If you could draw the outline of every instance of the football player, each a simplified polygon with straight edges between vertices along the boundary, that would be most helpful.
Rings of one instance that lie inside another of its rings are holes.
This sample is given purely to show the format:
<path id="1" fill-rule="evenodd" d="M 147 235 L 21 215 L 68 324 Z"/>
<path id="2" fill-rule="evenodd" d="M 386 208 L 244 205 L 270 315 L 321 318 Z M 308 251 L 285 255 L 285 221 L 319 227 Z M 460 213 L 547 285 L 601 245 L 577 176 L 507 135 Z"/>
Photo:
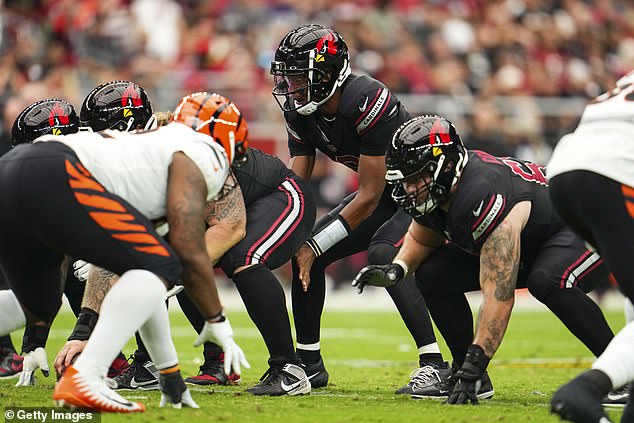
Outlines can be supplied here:
<path id="1" fill-rule="evenodd" d="M 144 411 L 145 405 L 128 401 L 106 386 L 105 378 L 108 366 L 129 337 L 138 329 L 161 374 L 162 404 L 196 406 L 180 375 L 176 353 L 169 334 L 169 322 L 163 296 L 179 277 L 207 320 L 197 342 L 214 340 L 232 357 L 231 351 L 241 351 L 233 339 L 231 328 L 223 313 L 208 260 L 204 227 L 200 223 L 206 216 L 206 204 L 229 186 L 234 187 L 225 153 L 217 143 L 180 123 L 173 123 L 155 131 L 132 134 L 114 131 L 101 133 L 84 132 L 62 136 L 43 136 L 31 144 L 17 147 L 0 159 L 2 181 L 0 205 L 0 260 L 12 291 L 0 292 L 0 336 L 27 324 L 35 352 L 42 351 L 42 337 L 59 309 L 61 292 L 60 275 L 61 252 L 81 258 L 121 276 L 105 297 L 98 322 L 81 356 L 66 371 L 56 386 L 53 398 L 65 405 L 115 412 Z M 170 223 L 170 244 L 160 237 L 151 220 L 164 218 Z M 242 363 L 238 360 L 230 364 L 238 370 Z M 47 180 L 45 186 L 32 181 Z M 42 213 L 42 204 L 46 204 L 46 213 Z"/>
<path id="2" fill-rule="evenodd" d="M 303 179 L 309 180 L 314 167 L 316 150 L 358 173 L 359 189 L 317 222 L 311 237 L 300 249 L 293 262 L 292 303 L 297 336 L 297 352 L 306 366 L 308 374 L 321 374 L 327 380 L 327 374 L 321 354 L 320 339 L 320 322 L 325 296 L 325 267 L 339 259 L 367 250 L 369 263 L 382 264 L 391 262 L 404 232 L 381 227 L 397 212 L 398 208 L 385 184 L 385 153 L 392 134 L 409 116 L 402 103 L 380 82 L 370 77 L 352 74 L 348 48 L 343 38 L 333 29 L 314 24 L 301 26 L 289 32 L 279 44 L 270 71 L 274 78 L 273 94 L 284 114 L 288 136 L 288 145 L 291 157 L 290 168 Z M 448 365 L 443 361 L 423 299 L 410 276 L 403 283 L 387 289 L 418 347 L 420 368 L 412 373 L 412 377 L 421 374 L 420 381 L 438 381 L 438 376 L 447 373 Z M 413 380 L 396 392 L 410 394 Z M 404 229 L 410 223 L 405 215 Z"/>
<path id="3" fill-rule="evenodd" d="M 631 241 L 634 234 L 634 111 L 634 70 L 617 81 L 616 87 L 596 98 L 586 106 L 578 126 L 574 132 L 566 135 L 560 140 L 548 165 L 551 199 L 557 211 L 571 227 L 600 253 L 627 298 L 634 301 L 634 276 L 631 261 L 634 256 L 634 246 Z M 557 390 L 551 401 L 551 410 L 562 418 L 576 422 L 609 421 L 601 405 L 603 396 L 611 390 L 625 386 L 634 380 L 634 324 L 631 320 L 631 315 L 626 314 L 626 325 L 594 363 L 590 369 Z M 634 422 L 634 405 L 631 394 L 620 422 Z"/>
<path id="4" fill-rule="evenodd" d="M 555 214 L 549 197 L 544 166 L 511 158 L 498 158 L 482 151 L 467 151 L 452 123 L 440 116 L 426 115 L 410 119 L 395 132 L 387 153 L 387 180 L 393 187 L 392 197 L 414 218 L 400 250 L 391 264 L 365 267 L 355 278 L 354 285 L 391 285 L 414 271 L 417 284 L 441 333 L 453 355 L 455 374 L 445 382 L 439 383 L 438 391 L 445 392 L 450 404 L 477 403 L 478 399 L 492 396 L 494 392 L 486 369 L 502 341 L 514 303 L 515 289 L 526 287 L 532 295 L 548 307 L 597 357 L 614 337 L 600 309 L 585 293 L 609 276 L 602 258 L 585 247 L 584 242 Z M 482 290 L 483 299 L 474 336 L 471 310 L 464 292 Z M 430 396 L 428 392 L 414 392 L 413 398 Z"/>
<path id="5" fill-rule="evenodd" d="M 62 99 L 51 98 L 35 102 L 24 109 L 13 122 L 10 141 L 11 147 L 24 143 L 28 143 L 42 135 L 48 134 L 61 135 L 78 132 L 79 121 L 74 108 L 70 103 Z M 0 337 L 0 378 L 10 378 L 21 374 L 17 386 L 33 385 L 34 381 L 34 371 L 40 366 L 34 359 L 28 337 L 23 340 L 23 353 L 27 355 L 27 360 L 23 373 L 23 358 L 17 354 L 9 336 Z M 0 289 L 8 289 L 8 285 L 4 274 L 0 270 Z M 48 371 L 48 363 L 43 363 L 42 369 L 45 375 Z M 67 284 L 65 290 L 72 296 L 71 284 Z"/>

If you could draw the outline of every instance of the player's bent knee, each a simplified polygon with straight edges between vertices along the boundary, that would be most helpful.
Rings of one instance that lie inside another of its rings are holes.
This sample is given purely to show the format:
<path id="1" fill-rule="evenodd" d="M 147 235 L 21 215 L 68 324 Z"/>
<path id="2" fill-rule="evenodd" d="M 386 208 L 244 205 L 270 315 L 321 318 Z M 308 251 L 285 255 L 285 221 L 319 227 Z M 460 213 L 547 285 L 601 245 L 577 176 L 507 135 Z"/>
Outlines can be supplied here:
<path id="1" fill-rule="evenodd" d="M 385 243 L 381 243 L 379 244 L 371 245 L 368 250 L 368 262 L 371 264 L 378 265 L 387 264 L 391 263 L 393 259 L 398 251 L 398 249 L 392 245 Z"/>

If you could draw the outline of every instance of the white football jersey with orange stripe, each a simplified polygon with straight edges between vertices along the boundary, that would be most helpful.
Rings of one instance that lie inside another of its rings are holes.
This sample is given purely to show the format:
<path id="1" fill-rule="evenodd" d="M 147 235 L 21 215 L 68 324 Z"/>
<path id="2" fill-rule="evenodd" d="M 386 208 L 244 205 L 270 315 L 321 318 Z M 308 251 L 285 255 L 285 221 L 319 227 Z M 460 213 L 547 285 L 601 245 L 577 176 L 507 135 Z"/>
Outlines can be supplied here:
<path id="1" fill-rule="evenodd" d="M 196 164 L 205 179 L 207 187 L 207 202 L 219 193 L 229 173 L 229 165 L 223 148 L 207 135 L 199 133 L 180 123 L 172 123 L 158 129 L 146 132 L 124 132 L 109 130 L 97 133 L 89 132 L 80 132 L 64 136 L 42 136 L 35 141 L 56 141 L 67 145 L 74 150 L 84 167 L 109 191 L 120 196 L 151 220 L 166 216 L 166 198 L 169 166 L 174 153 L 183 152 Z"/>
<path id="2" fill-rule="evenodd" d="M 625 184 L 634 187 L 634 70 L 617 82 L 616 88 L 598 97 L 586 106 L 578 126 L 574 132 L 564 136 L 559 142 L 547 167 L 547 173 L 549 178 L 559 174 L 574 170 L 588 170 Z"/>

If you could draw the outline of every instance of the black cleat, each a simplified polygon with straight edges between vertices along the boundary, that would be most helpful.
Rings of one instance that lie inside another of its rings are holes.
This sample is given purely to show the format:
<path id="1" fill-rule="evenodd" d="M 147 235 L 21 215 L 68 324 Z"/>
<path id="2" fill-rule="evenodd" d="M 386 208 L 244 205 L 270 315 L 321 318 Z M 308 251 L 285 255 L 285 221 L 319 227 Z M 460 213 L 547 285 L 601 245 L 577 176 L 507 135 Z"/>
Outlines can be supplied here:
<path id="1" fill-rule="evenodd" d="M 602 399 L 602 406 L 610 408 L 621 408 L 625 407 L 628 402 L 630 395 L 630 385 L 626 385 L 621 388 L 611 391 Z"/>
<path id="2" fill-rule="evenodd" d="M 198 385 L 230 385 L 240 383 L 241 377 L 232 370 L 230 374 L 226 376 L 224 369 L 224 353 L 220 353 L 219 355 L 206 355 L 204 363 L 200 366 L 199 371 L 197 376 L 192 376 L 185 379 L 185 382 Z"/>
<path id="3" fill-rule="evenodd" d="M 329 374 L 325 368 L 322 357 L 320 357 L 319 361 L 315 363 L 309 364 L 301 363 L 301 366 L 304 370 L 310 382 L 313 389 L 320 388 L 327 386 L 329 379 Z"/>
<path id="4" fill-rule="evenodd" d="M 438 366 L 435 364 L 426 364 L 415 370 L 410 375 L 411 379 L 409 383 L 395 392 L 397 394 L 403 394 L 416 395 L 412 398 L 429 398 L 446 399 L 448 394 L 438 388 L 441 382 L 446 380 L 452 376 L 452 370 L 448 365 L 448 363 L 444 363 L 444 366 Z"/>
<path id="5" fill-rule="evenodd" d="M 143 362 L 132 356 L 133 360 L 128 368 L 118 375 L 111 379 L 111 388 L 117 390 L 154 390 L 159 389 L 159 372 L 155 365 L 150 361 Z"/>
<path id="6" fill-rule="evenodd" d="M 263 395 L 276 396 L 282 396 L 287 395 L 291 396 L 311 393 L 311 383 L 302 367 L 294 364 L 287 363 L 282 365 L 272 365 L 261 378 L 259 383 L 253 387 L 246 390 L 245 392 L 259 396 Z"/>

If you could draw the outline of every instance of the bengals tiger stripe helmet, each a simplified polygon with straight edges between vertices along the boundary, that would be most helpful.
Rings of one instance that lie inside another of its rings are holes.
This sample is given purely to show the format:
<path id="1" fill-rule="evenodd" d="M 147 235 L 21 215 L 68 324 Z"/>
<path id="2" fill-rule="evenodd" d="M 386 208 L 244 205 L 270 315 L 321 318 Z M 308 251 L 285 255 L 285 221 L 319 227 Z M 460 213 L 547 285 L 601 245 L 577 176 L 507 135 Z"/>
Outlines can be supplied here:
<path id="1" fill-rule="evenodd" d="M 216 93 L 202 92 L 197 92 L 182 98 L 174 111 L 173 121 L 182 123 L 199 132 L 209 135 L 217 142 L 222 145 L 231 164 L 242 161 L 248 148 L 248 125 L 239 109 L 228 99 Z"/>
<path id="2" fill-rule="evenodd" d="M 62 135 L 78 132 L 79 126 L 79 119 L 73 106 L 67 101 L 60 99 L 46 99 L 34 103 L 30 105 L 22 111 L 13 123 L 11 134 L 11 146 L 14 147 L 19 144 L 26 143 L 30 143 L 40 136 L 45 134 Z"/>

